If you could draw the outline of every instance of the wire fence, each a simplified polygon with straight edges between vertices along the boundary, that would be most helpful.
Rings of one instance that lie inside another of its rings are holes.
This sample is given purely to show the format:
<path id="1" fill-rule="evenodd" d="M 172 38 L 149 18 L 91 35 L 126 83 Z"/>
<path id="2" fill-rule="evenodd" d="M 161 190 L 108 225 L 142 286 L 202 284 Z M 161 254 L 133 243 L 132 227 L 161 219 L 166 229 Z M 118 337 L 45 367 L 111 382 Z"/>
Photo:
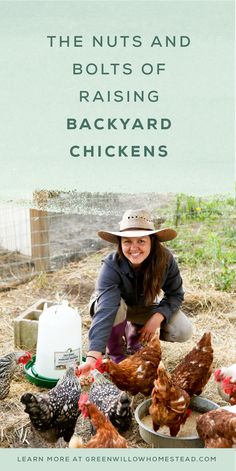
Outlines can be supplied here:
<path id="1" fill-rule="evenodd" d="M 105 200 L 94 199 L 86 200 L 86 209 L 83 201 L 83 211 L 71 214 L 67 212 L 55 212 L 42 209 L 32 209 L 7 206 L 0 206 L 0 289 L 7 289 L 13 285 L 23 282 L 38 273 L 57 270 L 72 261 L 77 261 L 91 253 L 99 250 L 108 245 L 97 236 L 97 231 L 101 229 L 117 230 L 117 221 L 127 207 L 134 207 L 134 198 L 121 197 L 107 195 Z M 220 221 L 220 228 L 217 235 L 223 238 L 225 243 L 230 242 L 233 251 L 235 247 L 233 242 L 236 238 L 236 222 L 235 207 L 233 202 L 227 202 L 223 199 L 206 204 L 203 200 L 186 198 L 171 195 L 163 201 L 160 197 L 152 198 L 150 195 L 146 205 L 154 215 L 154 222 L 156 227 L 172 226 L 185 235 L 184 244 L 192 243 L 193 235 L 197 233 L 210 221 Z M 136 207 L 142 207 L 137 197 L 135 203 Z M 141 202 L 145 201 L 141 195 Z"/>

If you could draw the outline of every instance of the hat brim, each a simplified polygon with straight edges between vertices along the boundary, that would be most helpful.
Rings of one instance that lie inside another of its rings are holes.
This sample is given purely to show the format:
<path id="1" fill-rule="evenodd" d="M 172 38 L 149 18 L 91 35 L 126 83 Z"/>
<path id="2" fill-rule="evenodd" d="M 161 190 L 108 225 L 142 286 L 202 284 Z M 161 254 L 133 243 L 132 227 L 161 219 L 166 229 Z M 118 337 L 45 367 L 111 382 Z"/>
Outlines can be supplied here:
<path id="1" fill-rule="evenodd" d="M 168 228 L 163 228 L 165 229 L 155 230 L 130 230 L 117 232 L 105 231 L 100 231 L 98 232 L 98 236 L 104 240 L 109 242 L 112 243 L 118 243 L 118 238 L 121 237 L 141 237 L 150 235 L 155 234 L 158 240 L 161 242 L 169 241 L 173 239 L 177 236 L 177 232 L 175 230 Z"/>

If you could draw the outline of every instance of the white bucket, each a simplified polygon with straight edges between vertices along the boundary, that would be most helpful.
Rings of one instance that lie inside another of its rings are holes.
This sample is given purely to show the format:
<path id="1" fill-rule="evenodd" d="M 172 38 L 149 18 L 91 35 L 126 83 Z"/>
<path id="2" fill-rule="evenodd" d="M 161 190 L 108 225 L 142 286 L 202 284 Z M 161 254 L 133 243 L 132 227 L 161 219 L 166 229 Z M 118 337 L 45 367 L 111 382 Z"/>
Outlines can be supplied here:
<path id="1" fill-rule="evenodd" d="M 62 304 L 49 307 L 49 309 L 45 303 L 43 311 L 39 318 L 37 343 L 35 367 L 34 368 L 37 374 L 44 377 L 58 379 L 62 377 L 68 367 L 82 362 L 82 339 L 81 318 L 78 311 L 68 306 L 68 301 L 62 301 Z"/>

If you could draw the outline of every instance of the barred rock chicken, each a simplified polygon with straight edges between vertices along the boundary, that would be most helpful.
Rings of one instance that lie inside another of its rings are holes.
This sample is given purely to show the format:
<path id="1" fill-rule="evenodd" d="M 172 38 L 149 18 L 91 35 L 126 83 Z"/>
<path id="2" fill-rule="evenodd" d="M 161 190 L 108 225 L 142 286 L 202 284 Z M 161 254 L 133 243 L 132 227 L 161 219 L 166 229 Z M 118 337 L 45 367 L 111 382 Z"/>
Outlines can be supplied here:
<path id="1" fill-rule="evenodd" d="M 197 431 L 200 437 L 204 442 L 206 448 L 236 448 L 236 413 L 232 411 L 219 408 L 220 409 L 212 410 L 203 414 L 197 418 Z"/>
<path id="2" fill-rule="evenodd" d="M 110 421 L 96 405 L 88 401 L 88 395 L 84 393 L 81 396 L 78 404 L 81 411 L 83 417 L 88 417 L 90 420 L 94 429 L 96 430 L 96 434 L 91 438 L 87 444 L 83 444 L 80 437 L 73 436 L 69 443 L 69 447 L 72 448 L 126 448 L 128 447 L 126 439 L 122 437 Z"/>
<path id="3" fill-rule="evenodd" d="M 150 395 L 153 387 L 154 380 L 156 377 L 156 373 L 161 357 L 161 350 L 159 336 L 154 336 L 147 344 L 147 345 L 134 354 L 117 364 L 109 359 L 104 359 L 101 364 L 102 365 L 98 368 L 100 372 L 107 372 L 112 381 L 116 384 L 119 389 L 130 392 L 133 396 L 139 393 L 139 392 L 146 396 Z"/>
<path id="4" fill-rule="evenodd" d="M 154 382 L 154 387 L 151 394 L 152 402 L 149 408 L 149 412 L 152 418 L 154 431 L 158 430 L 160 426 L 165 426 L 169 427 L 171 437 L 172 436 L 176 436 L 180 429 L 181 425 L 185 423 L 189 415 L 190 409 L 189 410 L 190 399 L 189 395 L 182 389 L 178 386 L 174 384 L 169 373 L 165 369 L 164 365 L 161 361 L 157 370 L 157 378 Z"/>
<path id="5" fill-rule="evenodd" d="M 120 432 L 125 431 L 130 427 L 132 416 L 130 404 L 130 399 L 126 392 L 120 390 L 116 385 L 106 378 L 97 370 L 97 369 L 93 369 L 92 373 L 94 380 L 89 392 L 89 401 L 94 404 L 109 418 L 111 422 Z"/>
<path id="6" fill-rule="evenodd" d="M 176 367 L 173 371 L 171 376 L 174 383 L 179 385 L 183 389 L 191 396 L 194 394 L 199 395 L 207 383 L 211 375 L 212 370 L 213 356 L 213 351 L 211 343 L 211 336 L 210 332 L 206 332 L 202 337 L 197 344 L 184 358 Z"/>
<path id="7" fill-rule="evenodd" d="M 0 358 L 0 399 L 4 399 L 8 394 L 10 389 L 10 385 L 14 374 L 17 370 L 20 364 L 24 365 L 31 359 L 31 355 L 29 352 L 15 351 L 17 352 L 12 352 L 5 355 Z"/>
<path id="8" fill-rule="evenodd" d="M 79 415 L 78 402 L 81 392 L 81 386 L 74 373 L 74 368 L 70 367 L 59 381 L 56 386 L 47 393 L 41 394 L 26 393 L 21 396 L 21 401 L 25 406 L 25 412 L 29 414 L 30 419 L 34 429 L 39 433 L 44 440 L 54 443 L 62 436 L 67 443 L 73 434 L 77 419 Z"/>
<path id="9" fill-rule="evenodd" d="M 236 364 L 232 364 L 231 366 L 227 367 L 222 367 L 218 369 L 214 372 L 214 377 L 217 384 L 219 394 L 220 394 L 223 399 L 231 404 L 236 404 Z"/>

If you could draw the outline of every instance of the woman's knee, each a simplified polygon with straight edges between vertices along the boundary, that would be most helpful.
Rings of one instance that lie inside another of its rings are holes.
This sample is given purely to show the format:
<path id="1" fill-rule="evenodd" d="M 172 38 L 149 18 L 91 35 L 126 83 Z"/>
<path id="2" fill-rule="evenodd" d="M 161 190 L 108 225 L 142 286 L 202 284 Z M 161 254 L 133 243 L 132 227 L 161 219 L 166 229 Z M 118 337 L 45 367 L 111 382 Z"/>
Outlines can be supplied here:
<path id="1" fill-rule="evenodd" d="M 191 323 L 189 321 L 189 324 L 185 324 L 185 326 L 180 327 L 173 335 L 174 340 L 172 341 L 179 342 L 184 342 L 188 340 L 192 337 L 193 331 L 193 327 Z"/>
<path id="2" fill-rule="evenodd" d="M 173 317 L 170 322 L 165 325 L 162 332 L 161 333 L 161 338 L 166 341 L 173 342 L 184 342 L 188 340 L 192 337 L 193 331 L 193 326 L 189 319 L 186 316 L 182 311 L 178 311 Z"/>

